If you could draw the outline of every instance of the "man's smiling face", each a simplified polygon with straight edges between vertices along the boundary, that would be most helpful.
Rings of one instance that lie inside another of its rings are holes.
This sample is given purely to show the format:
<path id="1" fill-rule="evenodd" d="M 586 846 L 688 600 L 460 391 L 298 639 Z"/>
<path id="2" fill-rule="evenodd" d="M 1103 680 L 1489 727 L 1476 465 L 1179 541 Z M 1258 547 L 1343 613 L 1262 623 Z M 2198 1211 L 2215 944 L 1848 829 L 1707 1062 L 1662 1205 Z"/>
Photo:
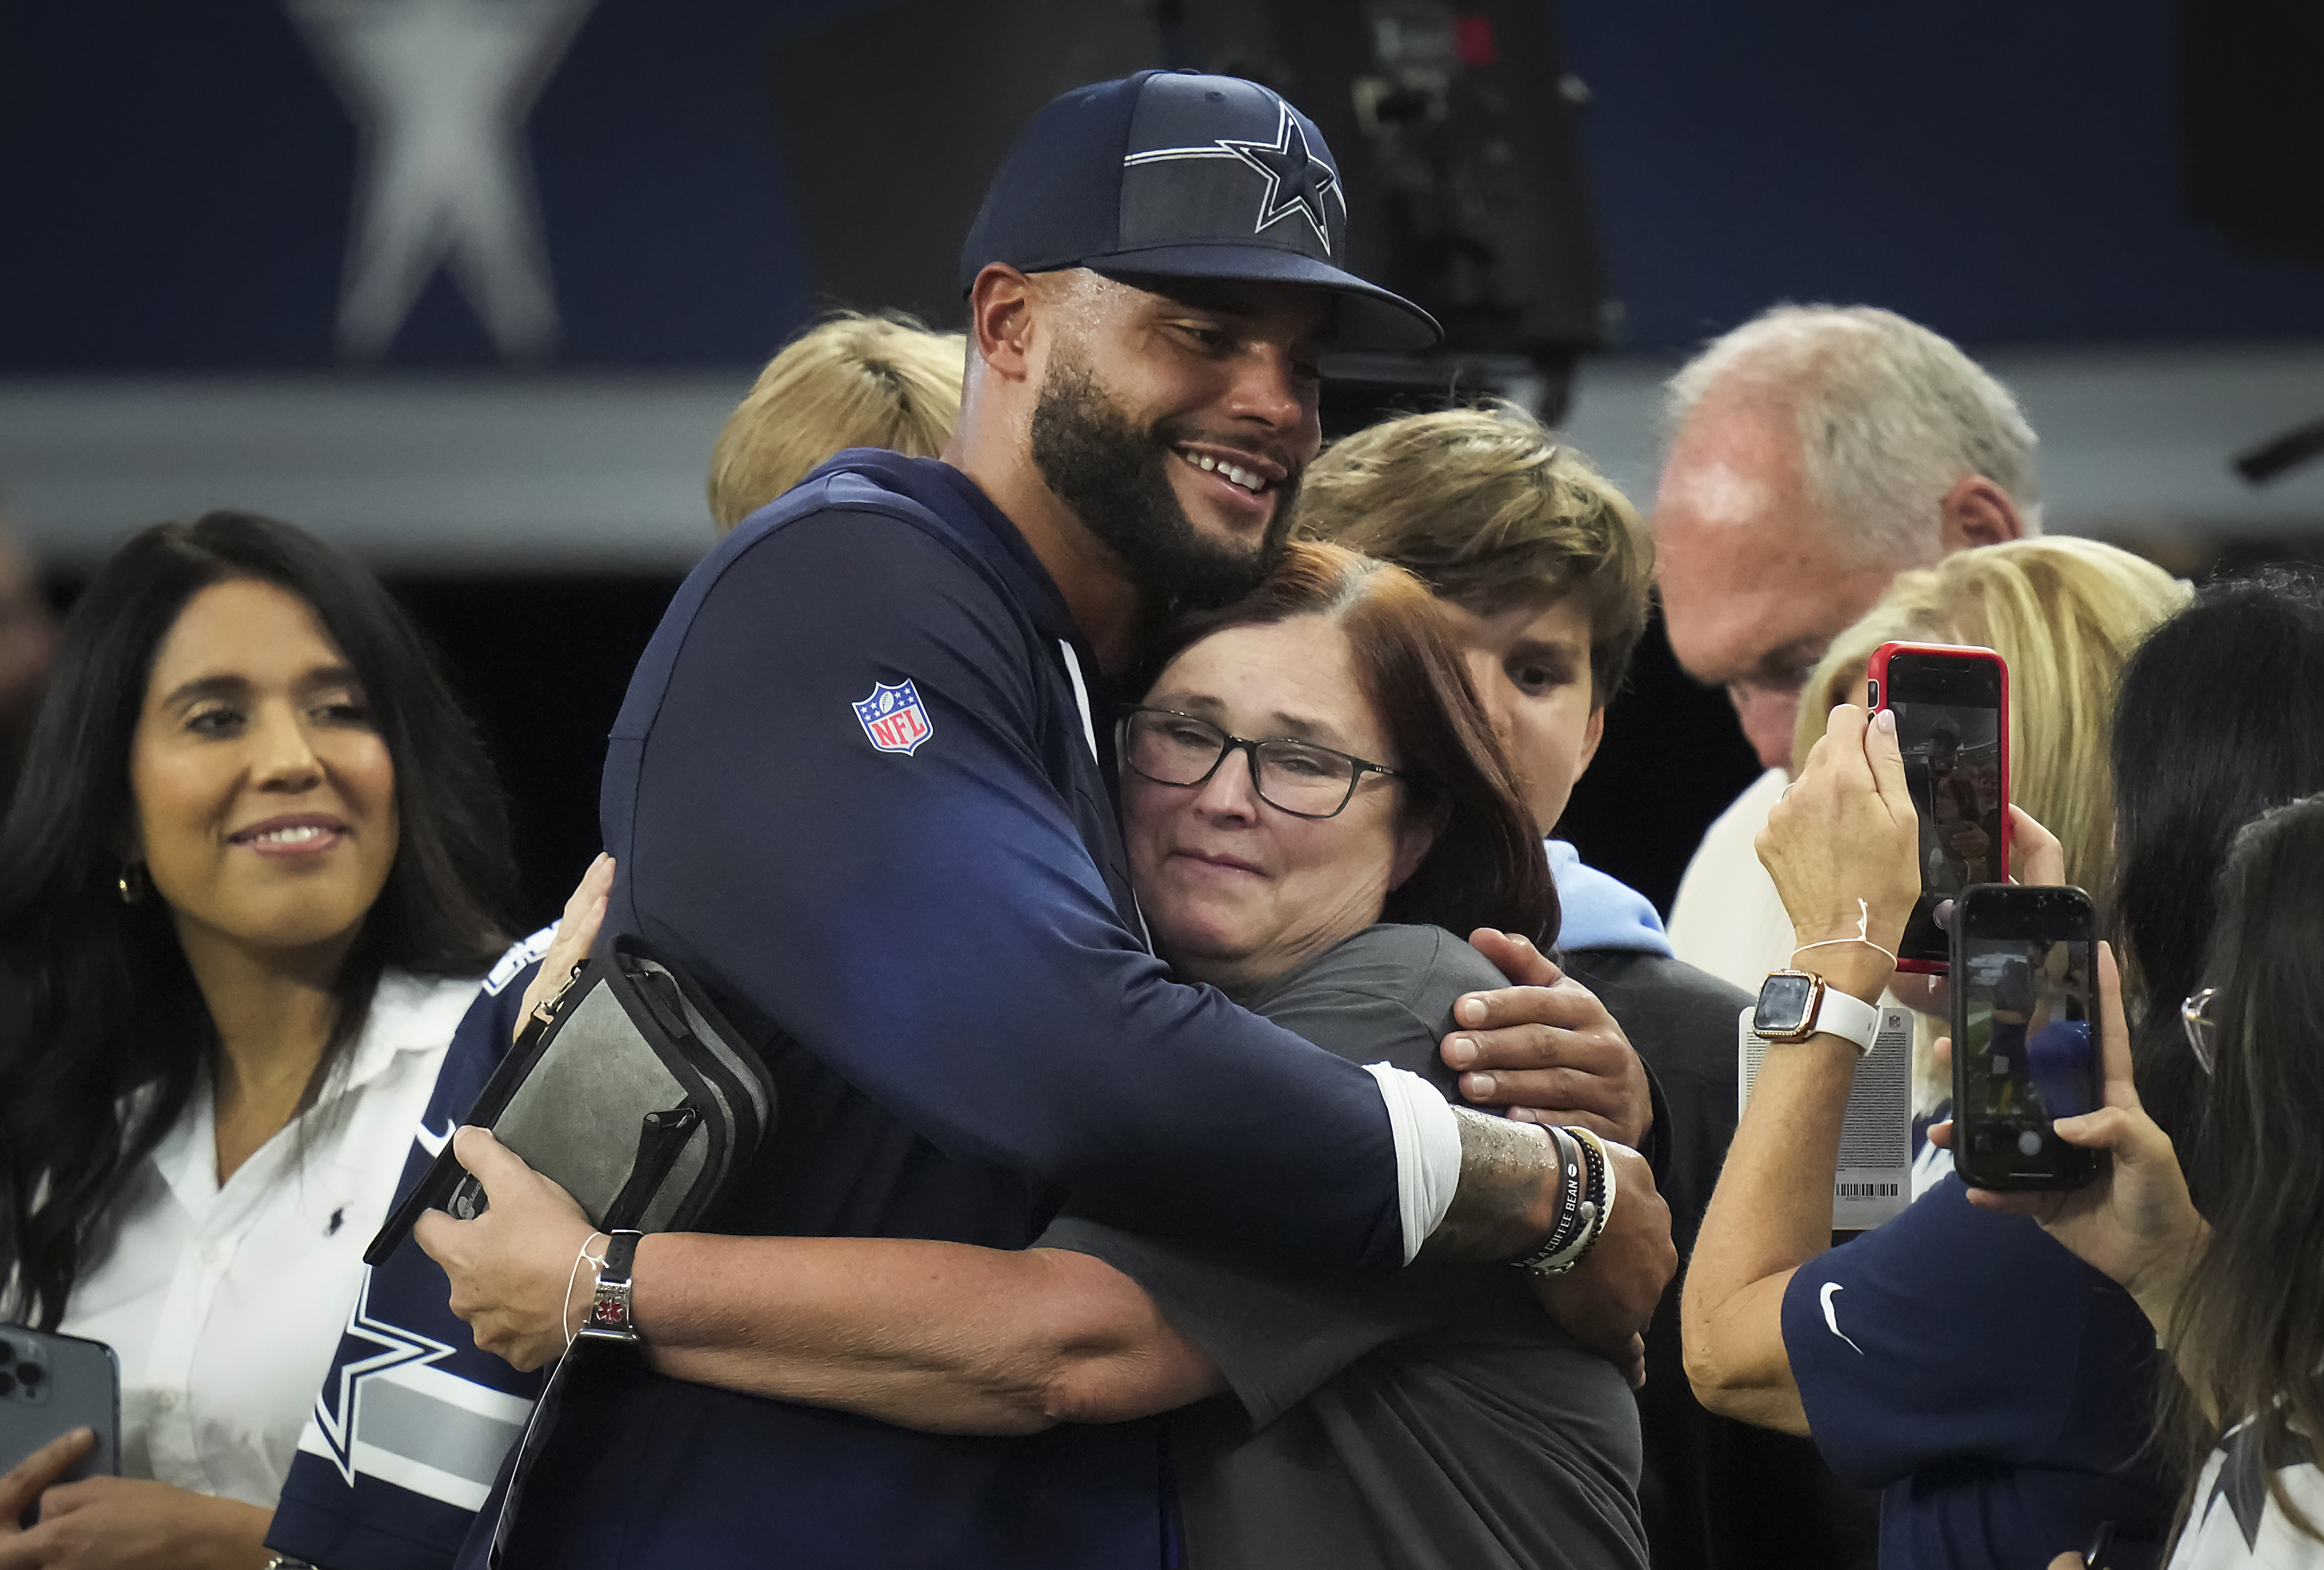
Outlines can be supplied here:
<path id="1" fill-rule="evenodd" d="M 1084 272 L 1058 284 L 1067 291 L 1030 424 L 1031 456 L 1047 485 L 1123 563 L 1139 587 L 1164 605 L 1217 605 L 1236 598 L 1264 577 L 1286 535 L 1299 477 L 1320 448 L 1317 362 L 1330 330 L 1333 302 L 1318 291 L 1277 284 L 1176 280 L 1121 281 Z"/>

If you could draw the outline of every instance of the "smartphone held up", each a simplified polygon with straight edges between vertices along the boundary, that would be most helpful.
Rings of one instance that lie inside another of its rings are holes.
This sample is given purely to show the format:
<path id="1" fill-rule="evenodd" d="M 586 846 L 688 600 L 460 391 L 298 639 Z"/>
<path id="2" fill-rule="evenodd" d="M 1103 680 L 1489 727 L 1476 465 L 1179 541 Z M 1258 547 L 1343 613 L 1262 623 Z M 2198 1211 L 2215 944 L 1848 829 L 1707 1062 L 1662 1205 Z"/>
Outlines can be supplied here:
<path id="1" fill-rule="evenodd" d="M 117 1359 L 110 1347 L 99 1342 L 12 1325 L 0 1325 L 0 1473 L 14 1467 L 46 1444 L 78 1427 L 89 1427 L 96 1435 L 96 1445 L 57 1480 L 62 1482 L 119 1473 L 120 1384 Z"/>
<path id="2" fill-rule="evenodd" d="M 2096 1111 L 2103 1098 L 2094 919 L 2090 900 L 2080 889 L 1984 884 L 1959 894 L 1951 914 L 1950 984 L 1953 1073 L 1953 1147 L 1956 1172 L 1971 1187 L 1991 1189 L 2064 1189 L 2083 1187 L 2098 1176 L 2100 1156 L 2058 1138 L 2053 1120 Z"/>
<path id="3" fill-rule="evenodd" d="M 1943 974 L 1951 948 L 1938 914 L 1971 884 L 2004 882 L 2007 876 L 2008 733 L 2006 667 L 1998 652 L 1981 647 L 1890 642 L 1875 651 L 1868 669 L 1868 707 L 1892 710 L 1918 825 L 1922 889 L 1898 948 L 1899 970 Z"/>

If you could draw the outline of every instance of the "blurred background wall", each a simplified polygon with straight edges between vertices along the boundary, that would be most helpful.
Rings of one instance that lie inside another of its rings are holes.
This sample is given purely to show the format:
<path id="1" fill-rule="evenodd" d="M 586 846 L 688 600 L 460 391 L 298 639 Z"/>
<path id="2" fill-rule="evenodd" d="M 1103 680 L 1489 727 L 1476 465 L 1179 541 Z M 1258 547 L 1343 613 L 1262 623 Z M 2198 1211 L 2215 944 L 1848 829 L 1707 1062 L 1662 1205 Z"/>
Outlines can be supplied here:
<path id="1" fill-rule="evenodd" d="M 1784 299 L 1886 305 L 1960 340 L 2018 391 L 2043 438 L 2048 527 L 2114 538 L 2180 568 L 2324 553 L 2324 462 L 2248 481 L 2232 460 L 2324 415 L 2324 9 L 2256 0 L 1970 0 L 1945 8 L 1668 0 L 1603 4 L 1128 0 L 128 0 L 0 10 L 0 504 L 40 556 L 60 605 L 113 542 L 144 522 L 235 505 L 290 518 L 373 560 L 429 624 L 486 725 L 512 795 L 531 900 L 545 918 L 593 851 L 601 742 L 636 653 L 710 532 L 701 487 L 712 437 L 761 361 L 824 305 L 952 310 L 952 262 L 986 174 L 1027 113 L 1063 87 L 1155 63 L 1229 69 L 1270 79 L 1320 120 L 1340 154 L 1376 265 L 1406 270 L 1469 325 L 1460 365 L 1369 367 L 1330 411 L 1340 427 L 1453 383 L 1529 399 L 1644 503 L 1652 500 L 1658 381 L 1695 344 Z M 1655 633 L 1568 820 L 1586 855 L 1665 902 L 1702 824 L 1754 771 L 1723 700 L 1677 676 Z"/>

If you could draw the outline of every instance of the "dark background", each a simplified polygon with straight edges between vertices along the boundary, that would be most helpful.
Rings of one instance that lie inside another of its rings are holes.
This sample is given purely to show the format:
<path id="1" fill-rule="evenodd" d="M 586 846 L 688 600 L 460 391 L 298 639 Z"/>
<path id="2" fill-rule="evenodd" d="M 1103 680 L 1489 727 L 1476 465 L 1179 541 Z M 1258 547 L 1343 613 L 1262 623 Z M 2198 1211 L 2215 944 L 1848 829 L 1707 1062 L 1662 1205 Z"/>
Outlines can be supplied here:
<path id="1" fill-rule="evenodd" d="M 1003 0 L 975 7 L 901 0 L 600 0 L 538 99 L 527 132 L 565 335 L 546 365 L 503 367 L 449 278 L 439 272 L 382 364 L 342 366 L 330 340 L 358 152 L 355 127 L 281 6 L 268 0 L 0 9 L 0 188 L 12 237 L 0 250 L 0 376 L 299 374 L 355 381 L 429 369 L 536 379 L 609 367 L 733 367 L 740 377 L 822 304 L 891 304 L 816 276 L 819 231 L 878 223 L 949 257 L 969 201 L 916 200 L 911 193 L 980 179 L 1022 115 L 1060 86 L 1204 46 L 1156 26 L 1153 6 Z M 2324 337 L 2317 170 L 2324 164 L 2319 9 L 2240 0 L 1970 0 L 1943 8 L 1669 0 L 1558 8 L 1561 67 L 1586 88 L 1577 144 L 1625 351 L 1669 358 L 1782 299 L 1869 301 L 1904 311 L 1970 347 L 2284 341 Z M 601 742 L 635 657 L 678 579 L 663 570 L 621 576 L 395 577 L 394 586 L 435 633 L 509 778 L 531 916 L 549 916 L 593 850 Z M 1756 771 L 1722 699 L 1679 677 L 1654 629 L 1567 820 L 1585 854 L 1665 904 L 1704 823 Z M 2199 542 L 2173 565 L 2304 553 L 2313 540 Z M 1294 98 L 1340 89 L 1294 81 Z"/>

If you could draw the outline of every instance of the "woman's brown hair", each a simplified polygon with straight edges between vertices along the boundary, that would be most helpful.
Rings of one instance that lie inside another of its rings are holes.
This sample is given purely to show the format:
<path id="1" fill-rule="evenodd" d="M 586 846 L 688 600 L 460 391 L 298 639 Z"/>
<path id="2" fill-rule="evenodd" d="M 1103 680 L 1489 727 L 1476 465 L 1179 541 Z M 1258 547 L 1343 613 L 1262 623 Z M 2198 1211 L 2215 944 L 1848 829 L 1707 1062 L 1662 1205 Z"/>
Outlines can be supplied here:
<path id="1" fill-rule="evenodd" d="M 2324 944 L 2324 796 L 2311 796 L 2265 813 L 2237 834 L 2218 882 L 2219 919 L 2202 979 L 2217 990 L 2212 1010 L 2216 1057 L 2188 1176 L 2211 1226 L 2168 1321 L 2165 1337 L 2181 1379 L 2164 1382 L 2163 1427 L 2190 1484 L 2225 1431 L 2247 1427 L 2246 1445 L 2290 1524 L 2314 1538 L 2323 1526 L 2286 1492 L 2281 1469 L 2321 1459 L 2317 1442 L 2324 1427 L 2324 1142 L 2317 1135 L 2324 1112 L 2324 989 L 2315 961 Z M 2181 1499 L 2181 1522 L 2202 1503 L 2190 1493 Z"/>
<path id="2" fill-rule="evenodd" d="M 1414 873 L 1387 897 L 1383 920 L 1436 925 L 1464 935 L 1476 926 L 1494 926 L 1550 947 L 1558 930 L 1559 909 L 1545 852 L 1512 770 L 1426 586 L 1406 570 L 1334 544 L 1294 542 L 1261 586 L 1232 605 L 1186 614 L 1173 624 L 1165 639 L 1166 661 L 1208 636 L 1233 628 L 1268 625 L 1306 615 L 1328 616 L 1348 635 L 1360 688 L 1378 716 L 1410 795 L 1407 808 L 1440 823 L 1433 845 Z"/>

